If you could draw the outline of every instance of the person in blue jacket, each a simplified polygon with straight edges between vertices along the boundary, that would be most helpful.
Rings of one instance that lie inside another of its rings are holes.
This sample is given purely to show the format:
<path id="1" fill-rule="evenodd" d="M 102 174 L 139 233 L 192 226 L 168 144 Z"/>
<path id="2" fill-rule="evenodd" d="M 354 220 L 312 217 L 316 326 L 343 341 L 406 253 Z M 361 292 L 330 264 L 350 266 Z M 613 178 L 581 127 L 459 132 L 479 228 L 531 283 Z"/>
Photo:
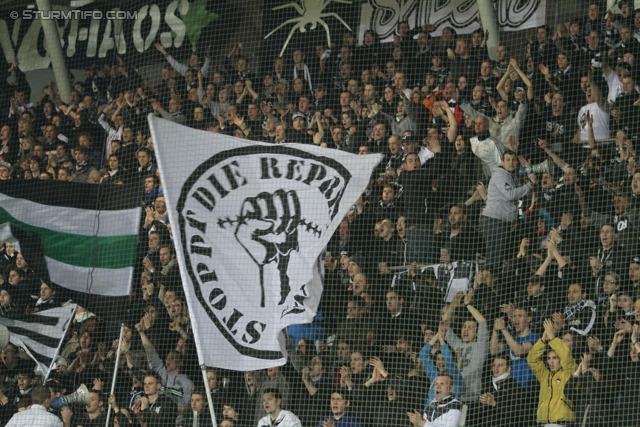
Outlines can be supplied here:
<path id="1" fill-rule="evenodd" d="M 442 325 L 429 343 L 425 344 L 420 353 L 420 359 L 424 370 L 430 382 L 430 386 L 425 406 L 425 411 L 431 401 L 436 397 L 434 388 L 435 380 L 438 376 L 446 373 L 453 378 L 454 391 L 453 393 L 455 398 L 459 398 L 463 389 L 463 380 L 454 360 L 451 350 L 445 342 L 444 337 L 445 331 Z M 438 354 L 435 364 L 432 357 L 432 353 Z"/>

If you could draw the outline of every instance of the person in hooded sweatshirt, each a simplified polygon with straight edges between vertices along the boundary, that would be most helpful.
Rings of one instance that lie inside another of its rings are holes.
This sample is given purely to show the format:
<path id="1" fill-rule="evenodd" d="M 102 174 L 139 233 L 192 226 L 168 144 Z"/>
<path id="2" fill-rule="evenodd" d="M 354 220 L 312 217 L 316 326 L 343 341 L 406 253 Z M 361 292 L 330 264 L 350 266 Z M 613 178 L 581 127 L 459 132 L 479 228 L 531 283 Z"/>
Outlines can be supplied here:
<path id="1" fill-rule="evenodd" d="M 502 262 L 505 261 L 511 249 L 510 245 L 512 237 L 511 227 L 518 215 L 516 203 L 535 188 L 538 182 L 534 173 L 529 175 L 529 182 L 519 186 L 513 173 L 517 170 L 518 161 L 516 153 L 508 149 L 501 157 L 502 161 L 500 166 L 493 171 L 488 187 L 486 204 L 480 223 L 480 227 L 486 243 L 486 268 L 490 269 L 500 267 Z"/>

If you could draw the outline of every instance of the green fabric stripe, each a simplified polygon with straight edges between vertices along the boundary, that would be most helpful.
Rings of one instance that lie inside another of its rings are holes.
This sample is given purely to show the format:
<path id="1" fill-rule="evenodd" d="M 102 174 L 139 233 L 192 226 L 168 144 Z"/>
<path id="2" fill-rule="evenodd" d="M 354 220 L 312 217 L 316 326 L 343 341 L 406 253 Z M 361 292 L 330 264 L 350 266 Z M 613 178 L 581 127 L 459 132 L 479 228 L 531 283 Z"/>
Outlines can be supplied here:
<path id="1" fill-rule="evenodd" d="M 27 224 L 13 217 L 5 210 L 0 207 L 0 224 L 7 222 L 17 225 L 26 231 L 38 234 L 42 241 L 45 255 L 59 262 L 80 267 L 91 267 L 109 269 L 119 269 L 133 266 L 137 242 L 137 235 L 129 235 L 106 237 L 90 237 L 58 232 Z"/>

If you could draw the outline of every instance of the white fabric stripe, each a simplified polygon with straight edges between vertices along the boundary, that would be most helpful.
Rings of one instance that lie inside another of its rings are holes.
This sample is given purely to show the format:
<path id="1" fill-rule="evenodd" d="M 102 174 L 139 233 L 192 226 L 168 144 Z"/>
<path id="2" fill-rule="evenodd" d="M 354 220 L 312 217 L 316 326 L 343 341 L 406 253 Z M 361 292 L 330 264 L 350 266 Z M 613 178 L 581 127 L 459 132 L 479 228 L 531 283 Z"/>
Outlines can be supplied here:
<path id="1" fill-rule="evenodd" d="M 38 318 L 49 317 L 57 318 L 58 322 L 54 325 L 46 325 L 35 322 L 25 322 L 20 320 L 5 318 L 0 318 L 0 323 L 4 324 L 11 328 L 16 327 L 34 331 L 40 334 L 54 338 L 59 341 L 57 347 L 50 347 L 33 340 L 23 335 L 15 333 L 11 333 L 10 340 L 14 345 L 24 348 L 32 359 L 36 362 L 38 366 L 37 370 L 43 373 L 47 379 L 50 367 L 43 365 L 34 358 L 33 354 L 38 354 L 46 356 L 52 359 L 52 366 L 55 362 L 55 359 L 58 354 L 64 336 L 77 307 L 76 304 L 68 304 L 31 315 L 31 320 L 37 320 Z"/>
<path id="2" fill-rule="evenodd" d="M 97 211 L 73 208 L 52 206 L 36 203 L 23 199 L 16 199 L 0 193 L 0 206 L 18 220 L 30 225 L 48 229 L 57 232 L 88 236 L 97 235 L 103 237 L 130 235 L 137 235 L 138 222 L 128 219 L 138 218 L 140 208 L 114 211 L 100 211 L 98 216 Z"/>
<path id="3" fill-rule="evenodd" d="M 45 256 L 51 280 L 61 286 L 74 291 L 103 296 L 125 296 L 129 295 L 130 285 L 133 272 L 133 267 L 129 267 L 120 269 L 105 269 L 97 268 L 91 269 L 87 267 L 78 267 L 57 261 Z M 93 271 L 93 278 L 91 282 L 89 280 L 89 272 Z M 88 284 L 91 284 L 91 288 L 87 289 Z"/>
<path id="4" fill-rule="evenodd" d="M 26 336 L 19 334 L 11 334 L 18 337 L 31 351 L 34 355 L 36 354 L 45 356 L 54 359 L 56 354 L 57 347 L 50 347 L 43 344 Z M 62 339 L 62 336 L 54 338 Z M 31 326 L 33 327 L 33 323 Z"/>
<path id="5" fill-rule="evenodd" d="M 22 341 L 22 338 L 26 338 L 24 336 L 15 334 L 11 334 L 10 342 L 17 347 L 25 349 L 29 357 L 37 364 L 36 371 L 41 372 L 47 379 L 49 371 L 49 367 L 36 360 L 31 351 L 26 343 Z M 55 355 L 53 358 L 55 359 Z"/>

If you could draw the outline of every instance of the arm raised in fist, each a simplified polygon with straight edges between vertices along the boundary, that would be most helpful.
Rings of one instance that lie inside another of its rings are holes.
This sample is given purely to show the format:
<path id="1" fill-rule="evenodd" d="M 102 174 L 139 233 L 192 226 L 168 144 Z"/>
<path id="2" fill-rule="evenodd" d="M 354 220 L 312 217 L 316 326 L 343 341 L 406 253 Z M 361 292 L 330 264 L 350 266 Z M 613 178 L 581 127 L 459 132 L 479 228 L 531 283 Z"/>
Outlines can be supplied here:
<path id="1" fill-rule="evenodd" d="M 265 307 L 264 272 L 264 266 L 275 261 L 280 275 L 281 289 L 281 298 L 279 305 L 284 303 L 290 292 L 289 278 L 287 272 L 291 252 L 299 249 L 297 228 L 301 221 L 301 212 L 299 199 L 295 191 L 278 190 L 273 193 L 262 192 L 255 197 L 249 197 L 243 203 L 238 224 L 235 233 L 236 238 L 259 268 L 260 272 L 261 298 L 261 307 Z"/>

